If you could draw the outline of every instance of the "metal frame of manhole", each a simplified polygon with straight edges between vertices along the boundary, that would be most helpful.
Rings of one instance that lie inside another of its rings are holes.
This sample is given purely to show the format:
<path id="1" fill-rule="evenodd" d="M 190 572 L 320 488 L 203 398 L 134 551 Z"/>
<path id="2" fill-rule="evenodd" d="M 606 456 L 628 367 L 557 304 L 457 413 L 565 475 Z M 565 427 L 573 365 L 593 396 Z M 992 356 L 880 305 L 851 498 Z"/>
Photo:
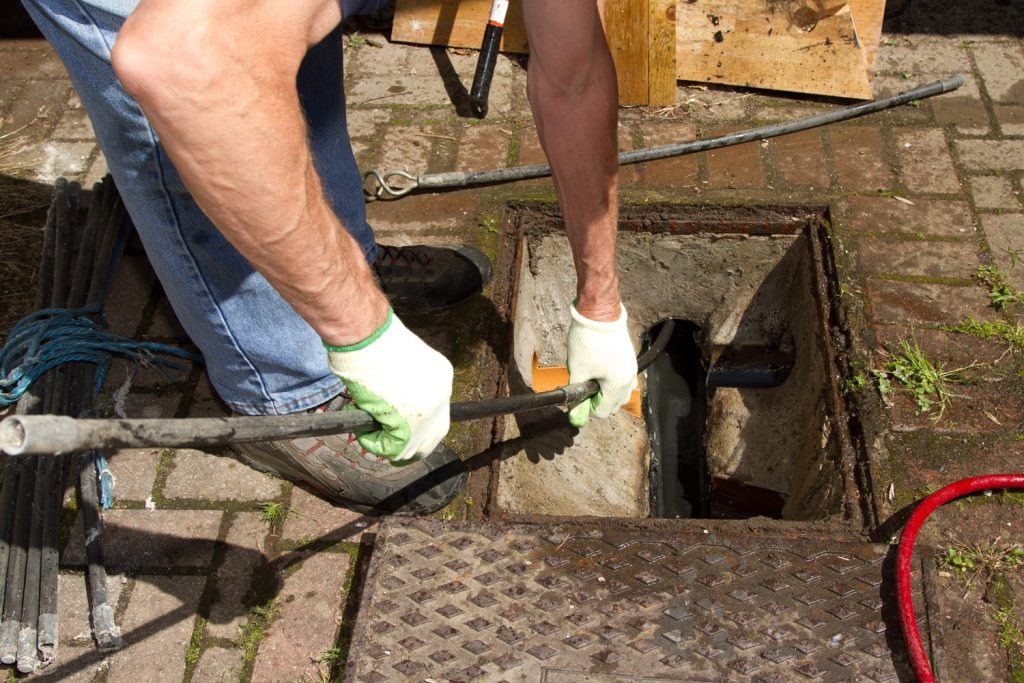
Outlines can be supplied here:
<path id="1" fill-rule="evenodd" d="M 829 209 L 825 206 L 738 206 L 658 204 L 654 205 L 623 205 L 620 210 L 619 232 L 629 231 L 688 235 L 709 234 L 790 235 L 803 233 L 811 251 L 812 278 L 820 325 L 818 332 L 828 369 L 827 407 L 837 441 L 836 454 L 843 492 L 841 510 L 833 517 L 811 521 L 767 521 L 765 526 L 789 533 L 821 534 L 824 529 L 841 536 L 857 538 L 877 525 L 865 455 L 853 436 L 861 428 L 848 409 L 841 390 L 842 371 L 846 366 L 850 345 L 849 334 L 838 311 L 839 294 L 835 274 L 835 260 L 826 226 L 829 222 Z M 551 234 L 563 229 L 558 206 L 551 204 L 515 202 L 508 204 L 492 294 L 501 329 L 512 330 L 524 240 L 533 235 Z M 530 523 L 572 523 L 576 518 L 506 514 L 492 504 L 486 510 L 487 518 Z M 723 530 L 747 528 L 744 521 L 720 520 L 676 520 L 684 529 L 712 525 Z M 501 457 L 492 460 L 486 489 L 488 503 L 494 502 L 500 475 Z M 503 374 L 498 393 L 508 393 L 507 378 Z M 496 431 L 495 442 L 501 442 L 501 426 Z"/>

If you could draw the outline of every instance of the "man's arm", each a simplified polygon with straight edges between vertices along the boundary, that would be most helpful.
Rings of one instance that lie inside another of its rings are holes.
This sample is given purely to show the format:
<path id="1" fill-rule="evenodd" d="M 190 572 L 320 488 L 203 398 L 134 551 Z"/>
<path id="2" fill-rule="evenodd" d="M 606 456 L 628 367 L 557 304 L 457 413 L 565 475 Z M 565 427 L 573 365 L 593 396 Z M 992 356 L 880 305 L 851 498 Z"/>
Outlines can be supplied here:
<path id="1" fill-rule="evenodd" d="M 297 70 L 309 46 L 326 36 L 340 21 L 340 4 L 334 0 L 292 2 L 221 0 L 144 0 L 126 22 L 113 49 L 113 64 L 119 79 L 140 104 L 197 203 L 228 239 L 329 344 L 346 345 L 365 339 L 386 321 L 388 305 L 356 243 L 341 227 L 325 199 L 313 163 L 295 84 Z"/>
<path id="2" fill-rule="evenodd" d="M 615 239 L 617 224 L 617 88 L 615 70 L 594 0 L 524 0 L 523 8 L 530 49 L 527 90 L 543 148 L 552 167 L 554 181 L 575 261 L 578 281 L 577 311 L 595 321 L 612 321 L 620 316 L 618 281 L 615 266 Z"/>
<path id="3" fill-rule="evenodd" d="M 390 312 L 388 301 L 377 285 L 360 248 L 341 225 L 325 199 L 312 158 L 296 86 L 298 68 L 309 47 L 324 38 L 342 20 L 338 0 L 144 0 L 121 29 L 111 57 L 118 77 L 139 103 L 193 197 L 215 225 L 321 337 L 326 346 L 325 363 L 345 383 L 357 406 L 372 414 L 382 425 L 380 431 L 358 435 L 363 448 L 398 461 L 430 453 L 448 431 L 452 364 L 404 327 Z"/>
<path id="4" fill-rule="evenodd" d="M 543 148 L 549 161 L 574 259 L 577 276 L 577 299 L 572 307 L 567 346 L 567 364 L 571 383 L 598 380 L 601 392 L 570 410 L 570 422 L 582 427 L 591 415 L 607 418 L 628 400 L 636 383 L 637 365 L 624 307 L 620 301 L 615 255 L 618 210 L 617 197 L 617 88 L 615 70 L 594 0 L 524 0 L 523 10 L 530 46 L 528 93 Z"/>

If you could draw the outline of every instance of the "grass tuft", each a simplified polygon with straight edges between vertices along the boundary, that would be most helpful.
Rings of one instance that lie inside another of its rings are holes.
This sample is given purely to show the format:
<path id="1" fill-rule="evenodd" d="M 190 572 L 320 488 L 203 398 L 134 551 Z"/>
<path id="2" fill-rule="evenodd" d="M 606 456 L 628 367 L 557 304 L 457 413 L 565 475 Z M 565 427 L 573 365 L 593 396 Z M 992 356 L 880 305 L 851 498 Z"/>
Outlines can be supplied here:
<path id="1" fill-rule="evenodd" d="M 884 395 L 891 393 L 894 382 L 912 397 L 917 407 L 918 415 L 937 411 L 932 418 L 935 422 L 941 419 L 953 396 L 948 385 L 963 381 L 962 372 L 975 366 L 971 365 L 953 370 L 946 370 L 943 364 L 936 364 L 929 360 L 916 341 L 901 340 L 898 352 L 892 355 L 881 370 L 873 371 L 880 392 Z"/>

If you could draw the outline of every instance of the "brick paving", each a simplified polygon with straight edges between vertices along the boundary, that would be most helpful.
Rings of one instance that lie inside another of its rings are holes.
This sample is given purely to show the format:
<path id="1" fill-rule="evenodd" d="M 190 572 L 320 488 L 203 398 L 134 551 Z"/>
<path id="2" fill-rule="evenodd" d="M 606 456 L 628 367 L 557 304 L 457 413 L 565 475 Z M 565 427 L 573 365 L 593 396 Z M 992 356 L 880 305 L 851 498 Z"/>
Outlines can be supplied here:
<path id="1" fill-rule="evenodd" d="M 968 83 L 956 93 L 859 120 L 760 143 L 641 165 L 622 174 L 622 201 L 665 200 L 709 204 L 809 204 L 828 207 L 846 308 L 855 324 L 853 356 L 866 368 L 879 368 L 900 340 L 914 338 L 930 357 L 956 368 L 974 362 L 991 364 L 981 377 L 961 388 L 942 422 L 918 415 L 907 397 L 862 398 L 863 406 L 881 406 L 880 429 L 867 448 L 877 514 L 883 525 L 925 488 L 971 474 L 1010 469 L 1022 454 L 1021 359 L 998 344 L 942 330 L 966 318 L 1018 324 L 1024 309 L 995 310 L 974 274 L 979 264 L 994 264 L 1019 288 L 1024 288 L 1024 46 L 1019 36 L 983 33 L 959 12 L 944 13 L 951 28 L 936 34 L 925 17 L 909 12 L 886 25 L 874 82 L 880 96 L 959 71 Z M 104 539 L 119 624 L 126 635 L 127 649 L 105 658 L 93 651 L 88 641 L 79 521 L 72 525 L 61 578 L 62 644 L 59 667 L 45 679 L 83 681 L 298 681 L 338 674 L 336 646 L 344 645 L 353 614 L 353 584 L 373 536 L 375 520 L 325 504 L 307 493 L 215 455 L 192 451 L 137 449 L 110 454 L 117 503 L 106 515 Z M 519 62 L 501 57 L 486 122 L 459 117 L 449 95 L 470 82 L 476 57 L 380 41 L 346 45 L 346 80 L 355 150 L 362 167 L 425 172 L 489 168 L 544 162 L 525 98 L 525 75 Z M 0 41 L 0 175 L 45 186 L 61 175 L 91 185 L 107 168 L 63 68 L 45 43 L 37 40 Z M 630 108 L 621 112 L 620 147 L 666 144 L 821 111 L 833 105 L 809 99 L 680 85 L 676 109 Z M 473 242 L 493 254 L 498 236 L 480 228 L 486 217 L 500 216 L 506 201 L 555 198 L 549 179 L 371 204 L 368 215 L 385 241 Z M 131 249 L 119 273 L 109 317 L 116 333 L 188 345 L 140 251 Z M 125 405 L 130 414 L 148 416 L 225 415 L 199 368 L 176 380 L 140 373 Z M 418 330 L 448 352 L 483 343 L 427 327 Z M 968 654 L 956 672 L 969 681 L 974 665 L 1005 672 L 1006 661 Z M 933 543 L 947 543 L 942 532 L 961 533 L 949 511 L 927 533 Z M 471 376 L 485 354 L 460 353 L 459 371 Z M 1022 541 L 1022 524 L 997 528 L 1004 541 Z M 970 646 L 947 636 L 947 653 L 970 652 Z M 483 506 L 464 504 L 449 515 L 478 515 Z M 466 330 L 485 330 L 483 307 Z M 490 435 L 471 433 L 465 443 L 486 445 Z M 464 458 L 480 449 L 461 448 Z"/>

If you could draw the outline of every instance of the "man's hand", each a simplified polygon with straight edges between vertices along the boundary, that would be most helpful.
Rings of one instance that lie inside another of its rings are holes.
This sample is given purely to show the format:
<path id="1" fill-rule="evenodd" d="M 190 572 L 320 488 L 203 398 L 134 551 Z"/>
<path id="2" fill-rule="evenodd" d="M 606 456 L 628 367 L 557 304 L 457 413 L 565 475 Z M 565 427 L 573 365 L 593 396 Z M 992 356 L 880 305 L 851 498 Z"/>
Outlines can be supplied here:
<path id="1" fill-rule="evenodd" d="M 448 360 L 407 329 L 397 316 L 389 310 L 387 322 L 363 342 L 343 347 L 326 345 L 330 369 L 344 382 L 356 408 L 366 411 L 382 425 L 380 430 L 358 435 L 358 441 L 366 450 L 397 462 L 428 455 L 444 437 L 449 429 L 453 368 Z"/>
<path id="2" fill-rule="evenodd" d="M 568 333 L 568 354 L 567 363 L 570 383 L 578 383 L 596 379 L 601 387 L 597 395 L 585 400 L 569 412 L 570 423 L 577 427 L 583 427 L 591 415 L 600 418 L 608 417 L 628 401 L 633 390 L 637 385 L 637 363 L 627 324 L 627 313 L 620 303 L 620 315 L 618 319 L 608 322 L 591 320 L 579 314 L 575 305 L 571 306 L 572 321 Z"/>

